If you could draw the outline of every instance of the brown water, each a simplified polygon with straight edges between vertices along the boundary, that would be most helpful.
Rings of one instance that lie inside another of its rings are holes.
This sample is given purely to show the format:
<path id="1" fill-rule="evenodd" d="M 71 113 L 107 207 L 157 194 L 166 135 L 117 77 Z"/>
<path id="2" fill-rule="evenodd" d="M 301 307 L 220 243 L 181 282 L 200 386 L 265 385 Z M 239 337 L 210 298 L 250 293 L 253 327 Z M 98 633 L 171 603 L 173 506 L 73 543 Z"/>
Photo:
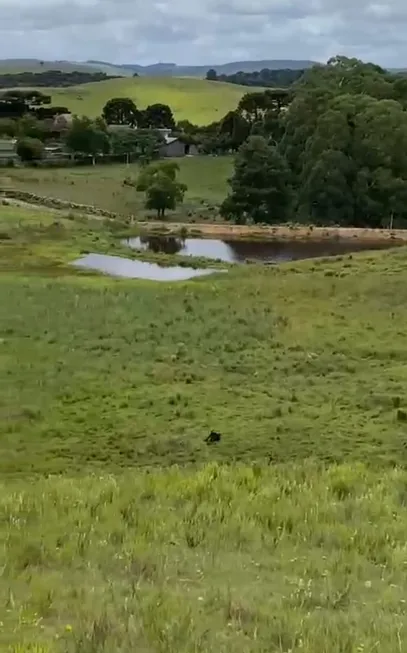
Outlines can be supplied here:
<path id="1" fill-rule="evenodd" d="M 284 242 L 252 240 L 228 240 L 193 238 L 184 239 L 166 236 L 142 236 L 124 241 L 125 244 L 139 251 L 150 251 L 168 254 L 177 254 L 185 256 L 200 257 L 224 261 L 230 263 L 243 263 L 249 260 L 264 263 L 274 263 L 320 257 L 333 256 L 355 252 L 378 249 L 385 249 L 395 245 L 388 242 L 376 244 L 366 243 L 357 240 L 347 241 L 322 241 L 318 242 L 298 241 L 288 241 Z"/>
<path id="2" fill-rule="evenodd" d="M 191 279 L 197 277 L 206 276 L 218 272 L 226 272 L 225 270 L 207 269 L 197 269 L 178 266 L 159 266 L 157 264 L 114 256 L 91 253 L 75 261 L 72 265 L 82 268 L 99 271 L 114 276 L 130 278 L 137 278 L 158 281 L 178 281 Z"/>

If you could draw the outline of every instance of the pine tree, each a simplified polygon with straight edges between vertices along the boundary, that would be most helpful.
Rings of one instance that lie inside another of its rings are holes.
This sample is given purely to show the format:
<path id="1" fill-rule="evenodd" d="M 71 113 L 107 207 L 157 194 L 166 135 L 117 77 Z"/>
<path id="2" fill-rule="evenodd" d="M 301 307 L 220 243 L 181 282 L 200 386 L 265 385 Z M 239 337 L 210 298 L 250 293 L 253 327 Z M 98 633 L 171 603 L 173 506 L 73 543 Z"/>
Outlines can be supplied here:
<path id="1" fill-rule="evenodd" d="M 240 148 L 235 160 L 234 174 L 229 181 L 230 193 L 224 201 L 220 210 L 222 216 L 238 223 L 243 223 L 250 219 L 257 223 L 278 223 L 287 221 L 290 216 L 291 201 L 290 170 L 285 160 L 275 147 L 268 144 L 262 136 L 251 136 Z"/>

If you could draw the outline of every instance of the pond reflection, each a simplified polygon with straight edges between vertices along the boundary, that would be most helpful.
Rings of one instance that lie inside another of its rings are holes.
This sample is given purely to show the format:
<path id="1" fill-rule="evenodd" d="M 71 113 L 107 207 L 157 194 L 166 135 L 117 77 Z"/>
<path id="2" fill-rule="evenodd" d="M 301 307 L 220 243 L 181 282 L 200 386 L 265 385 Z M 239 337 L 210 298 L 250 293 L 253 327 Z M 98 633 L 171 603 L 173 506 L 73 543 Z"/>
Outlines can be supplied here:
<path id="1" fill-rule="evenodd" d="M 76 267 L 99 271 L 114 276 L 130 278 L 137 278 L 158 281 L 176 281 L 192 279 L 192 278 L 206 276 L 218 272 L 227 272 L 224 270 L 217 270 L 212 268 L 204 269 L 197 269 L 178 266 L 160 266 L 156 264 L 137 260 L 133 260 L 116 256 L 97 254 L 90 253 L 72 263 Z"/>
<path id="2" fill-rule="evenodd" d="M 156 253 L 177 254 L 184 256 L 200 257 L 223 261 L 229 263 L 243 263 L 247 260 L 266 263 L 289 261 L 320 257 L 333 256 L 361 251 L 389 248 L 393 245 L 389 242 L 372 244 L 358 240 L 340 241 L 293 241 L 227 240 L 195 238 L 188 238 L 184 239 L 171 236 L 141 236 L 125 240 L 123 243 L 139 251 L 151 251 Z"/>

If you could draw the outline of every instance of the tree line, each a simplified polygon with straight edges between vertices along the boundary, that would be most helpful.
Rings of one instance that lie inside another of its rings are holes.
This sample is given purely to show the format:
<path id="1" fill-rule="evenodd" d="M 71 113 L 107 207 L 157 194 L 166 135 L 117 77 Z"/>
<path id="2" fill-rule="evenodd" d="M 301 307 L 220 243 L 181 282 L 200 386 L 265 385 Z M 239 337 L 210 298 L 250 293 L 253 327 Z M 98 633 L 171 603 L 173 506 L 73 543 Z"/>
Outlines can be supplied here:
<path id="1" fill-rule="evenodd" d="M 46 142 L 57 140 L 75 153 L 95 157 L 99 154 L 111 153 L 117 155 L 137 154 L 151 158 L 158 155 L 160 146 L 164 144 L 163 136 L 155 130 L 162 128 L 175 129 L 175 121 L 170 107 L 158 103 L 147 106 L 144 110 L 138 109 L 131 99 L 126 98 L 109 100 L 104 107 L 101 117 L 95 120 L 85 117 L 72 117 L 71 121 L 58 123 L 58 116 L 64 115 L 70 117 L 70 113 L 66 107 L 51 105 L 51 97 L 36 90 L 9 90 L 0 95 L 0 136 L 20 139 L 27 139 L 21 149 L 25 161 L 42 159 Z M 115 127 L 122 128 L 115 131 Z"/>
<path id="2" fill-rule="evenodd" d="M 176 121 L 170 106 L 162 103 L 152 104 L 143 109 L 139 108 L 131 98 L 111 98 L 102 109 L 101 118 L 111 129 L 122 127 L 112 138 L 115 142 L 120 142 L 122 151 L 136 139 L 135 130 L 147 130 L 168 129 L 185 144 L 195 145 L 202 153 L 219 155 L 237 151 L 252 132 L 268 133 L 276 139 L 280 128 L 278 117 L 281 111 L 287 108 L 293 97 L 290 89 L 268 89 L 261 92 L 250 92 L 243 96 L 236 109 L 229 112 L 220 120 L 205 126 L 198 126 L 187 120 Z M 60 106 L 53 106 L 51 96 L 36 90 L 26 90 L 18 89 L 3 92 L 0 96 L 0 135 L 14 137 L 18 136 L 29 124 L 30 137 L 34 129 L 41 141 L 58 138 L 60 132 L 55 130 L 53 120 L 62 114 L 69 114 L 68 108 Z"/>
<path id="3" fill-rule="evenodd" d="M 293 219 L 318 225 L 332 224 L 361 227 L 407 226 L 407 77 L 391 74 L 376 65 L 338 56 L 330 59 L 326 66 L 316 67 L 306 72 L 295 85 L 292 100 L 284 111 L 279 111 L 269 132 L 263 118 L 263 129 L 251 130 L 250 136 L 240 148 L 236 157 L 234 173 L 229 184 L 229 193 L 220 210 L 224 217 L 240 222 L 251 221 L 272 223 Z"/>
<path id="4" fill-rule="evenodd" d="M 107 102 L 99 118 L 91 119 L 85 116 L 71 116 L 66 107 L 56 107 L 51 105 L 51 97 L 38 91 L 16 90 L 7 91 L 0 96 L 0 137 L 17 138 L 17 153 L 24 162 L 39 164 L 45 157 L 47 144 L 57 142 L 75 157 L 77 161 L 90 159 L 95 163 L 97 158 L 110 156 L 128 160 L 140 160 L 143 164 L 160 157 L 160 147 L 166 143 L 160 129 L 175 129 L 176 124 L 170 106 L 157 103 L 147 106 L 144 110 L 138 109 L 130 98 L 114 98 Z M 62 114 L 63 122 L 57 122 Z"/>
<path id="5" fill-rule="evenodd" d="M 248 93 L 241 101 L 236 111 L 230 113 L 218 123 L 194 131 L 192 124 L 183 125 L 194 136 L 205 134 L 216 148 L 236 150 L 233 173 L 228 182 L 228 193 L 220 208 L 221 216 L 237 223 L 255 222 L 269 224 L 296 221 L 315 224 L 378 228 L 407 226 L 407 81 L 406 75 L 391 74 L 375 64 L 362 62 L 356 59 L 338 56 L 329 60 L 326 66 L 316 67 L 308 71 L 282 96 L 271 93 Z"/>
<path id="6" fill-rule="evenodd" d="M 21 90 L 17 89 L 0 92 L 0 121 L 3 120 L 17 121 L 27 115 L 31 115 L 39 120 L 49 119 L 64 113 L 70 113 L 66 107 L 51 106 L 51 96 L 43 93 L 37 90 Z"/>
<path id="7" fill-rule="evenodd" d="M 273 70 L 265 68 L 259 71 L 249 72 L 240 71 L 234 74 L 227 75 L 223 74 L 218 75 L 215 69 L 209 69 L 205 77 L 209 81 L 217 81 L 230 83 L 245 86 L 281 88 L 289 87 L 301 78 L 305 71 L 303 70 L 281 69 Z"/>
<path id="8" fill-rule="evenodd" d="M 66 87 L 79 85 L 94 82 L 104 81 L 119 77 L 100 72 L 89 72 L 79 71 L 65 72 L 58 70 L 49 70 L 40 72 L 27 72 L 0 74 L 0 89 L 5 89 L 29 87 L 31 88 L 44 87 Z"/>

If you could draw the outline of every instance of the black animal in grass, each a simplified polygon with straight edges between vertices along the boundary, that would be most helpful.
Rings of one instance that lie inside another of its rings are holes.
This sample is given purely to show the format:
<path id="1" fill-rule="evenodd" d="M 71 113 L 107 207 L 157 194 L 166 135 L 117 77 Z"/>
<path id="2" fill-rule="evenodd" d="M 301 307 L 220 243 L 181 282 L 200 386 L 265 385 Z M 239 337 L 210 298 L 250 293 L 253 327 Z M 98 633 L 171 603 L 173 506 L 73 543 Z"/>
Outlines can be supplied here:
<path id="1" fill-rule="evenodd" d="M 210 433 L 204 440 L 208 445 L 220 442 L 221 438 L 221 434 L 217 432 L 212 430 Z"/>

